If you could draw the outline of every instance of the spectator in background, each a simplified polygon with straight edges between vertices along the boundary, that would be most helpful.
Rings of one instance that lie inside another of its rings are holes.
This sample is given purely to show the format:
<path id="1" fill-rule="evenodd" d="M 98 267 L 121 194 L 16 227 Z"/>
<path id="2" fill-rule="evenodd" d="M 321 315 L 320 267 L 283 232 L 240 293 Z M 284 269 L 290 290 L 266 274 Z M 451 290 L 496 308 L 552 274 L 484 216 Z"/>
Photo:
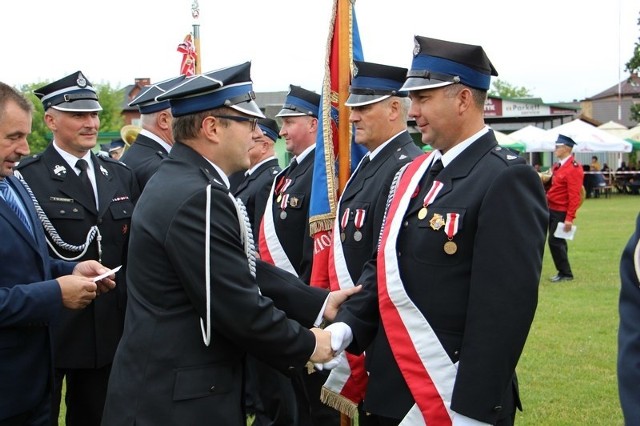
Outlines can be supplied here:
<path id="1" fill-rule="evenodd" d="M 111 142 L 109 149 L 109 157 L 115 160 L 120 160 L 123 155 L 125 151 L 126 144 L 125 144 L 124 140 L 120 139 L 116 139 Z"/>
<path id="2" fill-rule="evenodd" d="M 569 137 L 562 135 L 558 135 L 555 152 L 558 161 L 553 165 L 553 175 L 550 188 L 547 192 L 547 198 L 549 209 L 549 231 L 548 239 L 550 251 L 558 273 L 549 279 L 552 282 L 570 281 L 574 278 L 568 258 L 568 248 L 566 239 L 555 237 L 554 234 L 559 224 L 563 223 L 562 228 L 566 233 L 570 231 L 581 203 L 581 195 L 584 179 L 584 169 L 574 158 L 571 152 L 576 143 Z"/>
<path id="3" fill-rule="evenodd" d="M 590 165 L 589 167 L 590 171 L 600 171 L 602 167 L 601 166 L 598 160 L 598 157 L 596 156 L 592 156 Z"/>

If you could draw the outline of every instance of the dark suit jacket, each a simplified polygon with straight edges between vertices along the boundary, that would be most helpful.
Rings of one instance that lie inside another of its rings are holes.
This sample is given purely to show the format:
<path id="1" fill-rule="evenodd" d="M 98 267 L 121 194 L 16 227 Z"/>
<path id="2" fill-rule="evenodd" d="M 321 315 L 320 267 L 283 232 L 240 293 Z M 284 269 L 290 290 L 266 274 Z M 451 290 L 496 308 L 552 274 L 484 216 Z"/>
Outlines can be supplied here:
<path id="1" fill-rule="evenodd" d="M 134 211 L 129 255 L 130 261 L 128 273 L 129 293 L 125 329 L 112 369 L 102 425 L 163 424 L 197 425 L 206 424 L 245 426 L 242 399 L 243 377 L 243 359 L 246 352 L 285 372 L 303 366 L 314 350 L 315 340 L 311 332 L 275 309 L 272 301 L 260 295 L 256 281 L 251 276 L 241 239 L 236 207 L 223 181 L 209 162 L 189 147 L 178 142 L 145 189 Z M 200 319 L 207 319 L 205 287 L 205 222 L 210 222 L 211 344 L 205 347 Z M 211 219 L 206 218 L 206 186 L 211 184 Z M 318 313 L 323 299 L 311 309 L 304 303 L 287 307 Z M 276 290 L 288 287 L 268 276 L 264 279 Z M 276 267 L 264 266 L 267 274 L 280 274 Z M 279 303 L 288 303 L 285 296 Z"/>
<path id="2" fill-rule="evenodd" d="M 626 424 L 635 424 L 640 418 L 640 313 L 640 272 L 634 263 L 637 258 L 638 245 L 640 241 L 640 214 L 636 220 L 636 228 L 623 252 L 620 265 L 621 288 L 619 302 L 619 309 L 620 323 L 618 335 L 618 360 L 617 364 L 619 392 L 622 409 Z"/>
<path id="3" fill-rule="evenodd" d="M 287 168 L 275 179 L 288 178 L 293 180 L 284 194 L 289 194 L 289 202 L 286 208 L 286 218 L 282 219 L 280 214 L 282 210 L 275 194 L 271 205 L 265 207 L 273 209 L 274 226 L 278 239 L 297 274 L 304 282 L 309 283 L 311 275 L 313 258 L 313 239 L 310 235 L 309 226 L 309 212 L 315 150 L 312 150 L 292 172 Z"/>
<path id="4" fill-rule="evenodd" d="M 257 241 L 259 227 L 265 210 L 271 188 L 275 177 L 281 170 L 277 159 L 275 158 L 262 164 L 249 176 L 245 176 L 242 182 L 238 186 L 234 193 L 236 197 L 240 198 L 246 207 L 250 222 L 252 224 L 254 237 Z"/>
<path id="5" fill-rule="evenodd" d="M 54 278 L 72 273 L 75 263 L 51 259 L 48 253 L 44 235 L 40 226 L 34 226 L 35 240 L 29 233 L 11 209 L 4 201 L 0 198 L 0 234 L 2 238 L 0 245 L 0 331 L 0 421 L 35 408 L 51 390 L 52 371 L 50 326 L 62 310 L 62 300 L 60 288 Z M 31 201 L 23 186 L 13 177 L 7 177 L 8 181 L 21 199 L 33 224 L 37 225 L 38 221 Z"/>
<path id="6" fill-rule="evenodd" d="M 21 161 L 18 169 L 32 190 L 41 207 L 63 240 L 69 244 L 80 245 L 84 243 L 89 229 L 97 223 L 102 239 L 102 263 L 110 268 L 125 264 L 130 222 L 134 204 L 140 194 L 132 170 L 119 161 L 92 155 L 99 196 L 99 211 L 80 179 L 51 144 L 44 152 Z M 116 274 L 117 289 L 99 297 L 84 310 L 65 310 L 55 328 L 55 359 L 57 368 L 99 368 L 111 363 L 122 331 L 126 298 L 125 267 Z M 87 252 L 78 260 L 99 259 L 97 237 L 91 244 Z M 56 246 L 57 253 L 67 258 L 75 257 L 80 253 L 68 251 Z M 51 257 L 60 257 L 50 249 Z"/>
<path id="7" fill-rule="evenodd" d="M 437 176 L 444 185 L 436 200 L 428 207 L 428 216 L 420 221 L 417 216 L 428 189 L 421 180 L 419 193 L 410 201 L 397 241 L 397 253 L 401 277 L 408 295 L 429 322 L 452 362 L 459 362 L 451 406 L 458 413 L 492 424 L 498 419 L 512 415 L 519 403 L 515 381 L 515 368 L 534 316 L 548 217 L 544 191 L 538 176 L 524 160 L 497 146 L 495 137 L 491 131 L 471 144 Z M 393 355 L 379 317 L 376 280 L 376 261 L 367 264 L 359 282 L 364 283 L 364 290 L 345 303 L 337 319 L 351 325 L 355 338 L 349 350 L 359 354 L 374 340 L 374 350 L 367 353 L 370 373 L 365 405 L 367 411 L 395 419 L 403 418 L 414 402 Z M 457 243 L 457 253 L 449 255 L 442 250 L 447 238 L 443 228 L 437 231 L 431 228 L 429 221 L 436 213 L 445 217 L 448 212 L 460 213 L 459 231 L 453 240 Z"/>
<path id="8" fill-rule="evenodd" d="M 166 158 L 168 154 L 165 148 L 156 141 L 142 134 L 138 134 L 133 144 L 125 152 L 120 161 L 124 163 L 134 171 L 140 190 L 142 191 L 151 177 L 157 170 L 162 160 Z"/>
<path id="9" fill-rule="evenodd" d="M 396 172 L 403 166 L 423 153 L 415 144 L 406 130 L 388 143 L 362 170 L 358 170 L 346 187 L 340 200 L 340 208 L 337 218 L 342 219 L 345 209 L 350 209 L 348 222 L 346 228 L 339 231 L 345 236 L 342 246 L 350 277 L 356 282 L 362 271 L 363 266 L 371 257 L 376 247 L 383 219 L 389 189 Z M 360 241 L 354 240 L 354 235 L 357 229 L 355 225 L 355 217 L 357 208 L 365 211 L 365 220 L 359 231 L 363 235 Z"/>

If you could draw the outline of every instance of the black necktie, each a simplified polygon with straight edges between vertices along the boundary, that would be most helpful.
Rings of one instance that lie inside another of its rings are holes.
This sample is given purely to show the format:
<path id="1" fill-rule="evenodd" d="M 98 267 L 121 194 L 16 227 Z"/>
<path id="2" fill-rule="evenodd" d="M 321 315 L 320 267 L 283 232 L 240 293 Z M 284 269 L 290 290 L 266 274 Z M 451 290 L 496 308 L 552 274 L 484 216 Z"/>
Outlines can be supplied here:
<path id="1" fill-rule="evenodd" d="M 89 193 L 95 205 L 95 196 L 93 186 L 88 175 L 88 165 L 87 161 L 83 159 L 79 159 L 76 163 L 75 167 L 81 170 L 79 177 L 86 189 Z"/>
<path id="2" fill-rule="evenodd" d="M 437 159 L 431 166 L 428 172 L 428 174 L 427 179 L 425 183 L 425 187 L 429 190 L 433 182 L 438 174 L 442 171 L 444 167 L 442 162 L 441 159 Z"/>
<path id="3" fill-rule="evenodd" d="M 298 163 L 294 157 L 290 163 L 288 167 L 286 175 L 289 176 L 298 164 Z"/>

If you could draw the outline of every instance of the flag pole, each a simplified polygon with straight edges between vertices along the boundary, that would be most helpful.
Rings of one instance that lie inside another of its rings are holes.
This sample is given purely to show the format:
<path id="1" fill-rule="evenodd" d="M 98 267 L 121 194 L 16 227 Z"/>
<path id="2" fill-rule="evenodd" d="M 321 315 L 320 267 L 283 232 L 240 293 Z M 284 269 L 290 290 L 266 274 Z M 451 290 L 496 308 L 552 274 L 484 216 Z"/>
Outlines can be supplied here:
<path id="1" fill-rule="evenodd" d="M 338 22 L 339 34 L 338 47 L 339 45 L 338 88 L 338 124 L 338 141 L 339 145 L 338 158 L 339 163 L 338 178 L 338 196 L 342 193 L 350 176 L 351 166 L 350 145 L 351 147 L 351 126 L 349 122 L 349 110 L 345 103 L 348 97 L 351 69 L 351 53 L 352 45 L 350 36 L 351 32 L 351 15 L 352 5 L 356 0 L 338 0 L 338 12 L 337 16 Z"/>
<path id="2" fill-rule="evenodd" d="M 199 8 L 198 0 L 193 0 L 191 8 L 192 12 L 192 16 L 194 20 L 193 29 L 193 37 L 195 50 L 196 54 L 195 65 L 195 74 L 201 74 L 201 60 L 200 37 L 200 26 L 197 22 L 200 13 Z"/>

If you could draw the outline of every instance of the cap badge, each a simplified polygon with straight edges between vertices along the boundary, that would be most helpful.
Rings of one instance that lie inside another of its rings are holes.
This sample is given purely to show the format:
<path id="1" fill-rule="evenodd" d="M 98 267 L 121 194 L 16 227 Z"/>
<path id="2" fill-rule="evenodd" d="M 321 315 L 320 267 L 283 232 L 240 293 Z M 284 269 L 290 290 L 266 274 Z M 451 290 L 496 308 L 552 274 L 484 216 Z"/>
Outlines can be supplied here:
<path id="1" fill-rule="evenodd" d="M 101 164 L 100 169 L 101 173 L 105 176 L 108 177 L 109 175 L 107 168 L 106 170 Z"/>
<path id="2" fill-rule="evenodd" d="M 56 175 L 61 177 L 65 176 L 67 171 L 65 167 L 61 165 L 55 165 L 53 170 Z"/>
<path id="3" fill-rule="evenodd" d="M 84 88 L 87 86 L 87 81 L 81 73 L 78 77 L 76 82 L 79 87 Z"/>
<path id="4" fill-rule="evenodd" d="M 357 76 L 359 71 L 357 65 L 354 64 L 353 69 L 353 77 L 356 77 Z"/>
<path id="5" fill-rule="evenodd" d="M 415 40 L 414 41 L 414 48 L 413 53 L 414 57 L 418 55 L 420 53 L 421 49 L 420 44 L 417 39 Z"/>

